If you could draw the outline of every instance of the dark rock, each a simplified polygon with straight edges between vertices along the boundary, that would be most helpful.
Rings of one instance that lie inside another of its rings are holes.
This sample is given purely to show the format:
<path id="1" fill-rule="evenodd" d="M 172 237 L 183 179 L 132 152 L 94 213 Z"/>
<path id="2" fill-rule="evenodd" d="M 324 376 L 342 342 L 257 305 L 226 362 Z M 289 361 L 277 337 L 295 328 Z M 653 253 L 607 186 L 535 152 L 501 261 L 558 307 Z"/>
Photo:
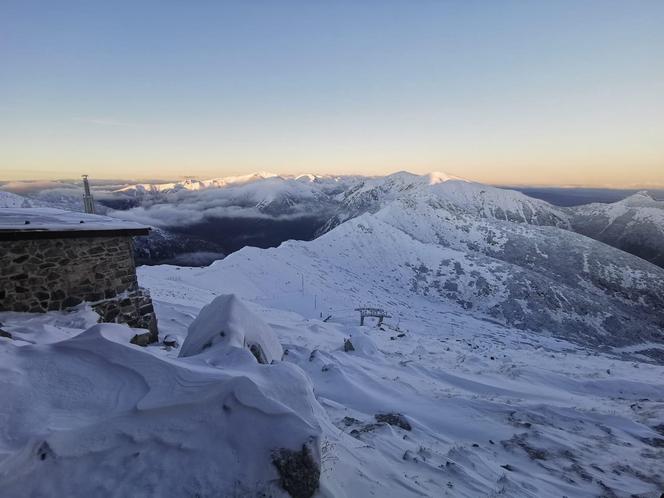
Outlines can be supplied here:
<path id="1" fill-rule="evenodd" d="M 344 339 L 344 351 L 346 352 L 355 351 L 355 349 L 350 339 Z"/>
<path id="2" fill-rule="evenodd" d="M 5 330 L 0 329 L 0 337 L 4 337 L 6 338 L 13 339 L 12 335 L 8 332 L 4 331 Z"/>
<path id="3" fill-rule="evenodd" d="M 62 289 L 58 289 L 51 292 L 51 298 L 55 300 L 63 300 L 67 297 L 65 293 Z"/>
<path id="4" fill-rule="evenodd" d="M 130 341 L 131 344 L 134 344 L 139 346 L 144 347 L 148 346 L 152 341 L 151 340 L 151 336 L 149 332 L 145 332 L 147 333 L 138 334 L 134 335 Z"/>
<path id="5" fill-rule="evenodd" d="M 376 421 L 389 424 L 389 425 L 396 426 L 408 431 L 412 431 L 412 426 L 408 421 L 402 414 L 396 413 L 387 413 L 385 414 L 376 414 L 375 417 Z"/>
<path id="6" fill-rule="evenodd" d="M 256 359 L 259 364 L 267 364 L 267 362 L 260 346 L 256 344 L 252 344 L 249 346 L 249 350 Z"/>
<path id="7" fill-rule="evenodd" d="M 46 460 L 48 458 L 53 458 L 55 455 L 49 444 L 45 441 L 37 448 L 37 449 L 36 453 L 38 458 L 42 461 Z"/>
<path id="8" fill-rule="evenodd" d="M 163 344 L 168 347 L 172 347 L 175 348 L 179 347 L 179 345 L 177 337 L 169 334 L 165 336 L 163 340 Z"/>
<path id="9" fill-rule="evenodd" d="M 64 299 L 63 303 L 63 307 L 67 308 L 76 306 L 77 305 L 81 303 L 82 301 L 80 298 L 71 296 L 69 296 Z"/>
<path id="10" fill-rule="evenodd" d="M 658 448 L 664 448 L 664 439 L 660 438 L 642 438 L 641 441 L 650 446 Z"/>
<path id="11" fill-rule="evenodd" d="M 153 342 L 157 342 L 158 340 L 158 327 L 156 315 L 155 313 L 151 313 L 149 319 L 148 329 L 150 334 L 151 340 Z"/>
<path id="12" fill-rule="evenodd" d="M 352 425 L 359 424 L 360 422 L 359 420 L 349 416 L 345 416 L 342 421 L 344 424 L 344 425 L 348 427 Z"/>
<path id="13" fill-rule="evenodd" d="M 155 312 L 153 306 L 151 302 L 148 302 L 148 303 L 141 306 L 139 310 L 140 315 L 144 315 Z"/>
<path id="14" fill-rule="evenodd" d="M 309 448 L 304 444 L 301 450 L 297 451 L 286 449 L 280 449 L 273 452 L 272 457 L 272 462 L 278 471 L 282 488 L 286 491 L 294 498 L 311 498 L 315 493 L 319 486 L 320 474 L 320 468 L 318 464 L 314 459 Z"/>
<path id="15" fill-rule="evenodd" d="M 102 316 L 101 319 L 102 322 L 110 323 L 114 322 L 119 313 L 119 310 L 115 307 L 109 307 Z"/>
<path id="16" fill-rule="evenodd" d="M 380 427 L 380 424 L 375 424 L 371 423 L 373 424 L 368 424 L 358 429 L 355 429 L 351 430 L 350 435 L 356 438 L 357 439 L 361 439 L 360 436 L 365 433 L 371 432 L 375 430 Z"/>

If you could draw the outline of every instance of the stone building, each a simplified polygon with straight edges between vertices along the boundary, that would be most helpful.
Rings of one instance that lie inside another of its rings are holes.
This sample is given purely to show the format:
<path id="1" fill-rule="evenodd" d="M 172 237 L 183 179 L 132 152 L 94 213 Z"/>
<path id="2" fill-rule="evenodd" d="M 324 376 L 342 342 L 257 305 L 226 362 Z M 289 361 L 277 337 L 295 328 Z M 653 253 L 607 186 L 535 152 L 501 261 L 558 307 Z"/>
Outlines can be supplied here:
<path id="1" fill-rule="evenodd" d="M 138 286 L 134 258 L 132 237 L 147 235 L 150 229 L 144 226 L 103 216 L 71 212 L 47 208 L 0 208 L 0 311 L 41 312 L 66 309 L 87 301 L 101 315 L 101 321 L 108 322 L 126 323 L 130 326 L 150 330 L 150 340 L 157 340 L 157 323 L 149 293 Z"/>

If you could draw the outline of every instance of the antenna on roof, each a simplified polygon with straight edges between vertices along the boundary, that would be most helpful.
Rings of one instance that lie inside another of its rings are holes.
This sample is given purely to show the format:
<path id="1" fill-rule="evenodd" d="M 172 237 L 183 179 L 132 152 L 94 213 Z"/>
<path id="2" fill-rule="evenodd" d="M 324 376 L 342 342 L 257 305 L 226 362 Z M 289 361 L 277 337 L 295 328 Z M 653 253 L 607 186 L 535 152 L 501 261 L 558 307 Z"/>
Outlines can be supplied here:
<path id="1" fill-rule="evenodd" d="M 87 174 L 82 175 L 83 180 L 84 192 L 83 200 L 85 212 L 91 214 L 95 214 L 94 200 L 91 193 Z"/>

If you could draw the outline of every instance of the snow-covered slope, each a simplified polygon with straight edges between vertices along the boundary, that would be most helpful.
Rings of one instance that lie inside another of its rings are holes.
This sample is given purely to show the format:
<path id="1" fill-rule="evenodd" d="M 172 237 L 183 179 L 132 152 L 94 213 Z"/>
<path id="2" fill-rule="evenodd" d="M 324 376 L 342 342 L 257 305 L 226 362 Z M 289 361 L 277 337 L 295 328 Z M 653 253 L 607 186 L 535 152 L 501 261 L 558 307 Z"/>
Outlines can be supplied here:
<path id="1" fill-rule="evenodd" d="M 43 207 L 47 207 L 43 203 L 6 191 L 0 190 L 0 208 L 20 208 Z"/>
<path id="2" fill-rule="evenodd" d="M 616 203 L 606 204 L 590 204 L 569 209 L 572 226 L 575 231 L 637 255 L 664 268 L 664 201 L 657 201 L 646 192 L 642 191 Z"/>
<path id="3" fill-rule="evenodd" d="M 0 312 L 0 323 L 16 340 L 0 338 L 0 390 L 7 403 L 0 404 L 0 496 L 272 496 L 285 496 L 272 458 L 280 447 L 295 451 L 307 444 L 320 468 L 319 497 L 465 497 L 656 496 L 664 486 L 664 352 L 663 323 L 664 270 L 631 255 L 532 217 L 501 216 L 495 205 L 515 214 L 524 205 L 497 198 L 477 209 L 461 209 L 465 198 L 476 199 L 474 190 L 444 199 L 436 194 L 397 196 L 374 213 L 366 212 L 310 242 L 287 242 L 274 249 L 245 248 L 206 268 L 140 267 L 139 282 L 151 290 L 162 336 L 172 335 L 184 344 L 202 308 L 223 294 L 234 294 L 236 317 L 200 314 L 201 336 L 190 339 L 208 349 L 188 357 L 157 345 L 143 349 L 127 344 L 134 331 L 113 324 L 89 328 L 89 309 L 37 316 Z M 261 366 L 243 346 L 247 337 L 269 328 L 276 359 L 283 348 L 283 361 Z M 382 307 L 390 315 L 380 328 L 370 318 L 360 327 L 357 306 Z M 233 322 L 233 342 L 221 336 Z M 442 188 L 449 181 L 424 188 Z"/>
<path id="4" fill-rule="evenodd" d="M 82 191 L 71 189 L 59 189 L 50 189 L 39 192 L 31 193 L 29 197 L 9 192 L 4 190 L 0 190 L 0 207 L 47 207 L 79 212 L 83 211 Z M 99 206 L 100 214 L 104 214 L 105 210 L 103 206 Z"/>
<path id="5" fill-rule="evenodd" d="M 346 475 L 339 496 L 506 496 L 525 497 L 622 495 L 656 493 L 664 485 L 663 366 L 664 340 L 662 336 L 662 297 L 664 270 L 586 237 L 555 227 L 493 220 L 432 207 L 426 200 L 396 200 L 374 214 L 363 214 L 311 242 L 288 242 L 269 250 L 246 248 L 204 269 L 164 267 L 143 268 L 139 278 L 151 291 L 168 334 L 185 331 L 191 314 L 219 293 L 235 292 L 247 300 L 277 333 L 287 353 L 284 360 L 299 365 L 312 380 L 317 398 L 341 434 L 323 462 L 322 472 L 333 472 L 348 453 L 359 461 L 356 471 Z M 357 306 L 382 306 L 391 316 L 381 328 L 370 322 L 360 328 Z M 353 349 L 344 348 L 344 339 L 350 339 Z M 376 423 L 388 419 L 395 425 Z"/>
<path id="6" fill-rule="evenodd" d="M 416 175 L 406 172 L 400 172 L 388 176 L 361 181 L 337 197 L 341 204 L 337 214 L 324 228 L 323 232 L 364 213 L 374 213 L 391 202 L 398 199 L 412 202 L 425 201 L 434 206 L 444 208 L 452 212 L 471 214 L 481 217 L 541 225 L 568 227 L 567 215 L 561 210 L 543 201 L 531 198 L 517 191 L 496 188 L 464 180 L 442 173 L 432 173 L 425 175 Z"/>
<path id="7" fill-rule="evenodd" d="M 450 212 L 422 203 L 415 204 L 395 202 L 375 215 L 382 224 L 374 229 L 380 239 L 381 232 L 396 229 L 409 237 L 400 240 L 399 253 L 406 255 L 402 264 L 411 267 L 411 290 L 434 299 L 451 299 L 466 308 L 479 310 L 509 325 L 539 333 L 549 332 L 573 341 L 600 346 L 646 343 L 653 341 L 664 342 L 662 327 L 664 323 L 664 271 L 636 257 L 572 232 L 555 227 L 504 222 Z M 370 227 L 376 223 L 370 216 L 357 219 Z M 346 230 L 354 228 L 351 223 Z"/>

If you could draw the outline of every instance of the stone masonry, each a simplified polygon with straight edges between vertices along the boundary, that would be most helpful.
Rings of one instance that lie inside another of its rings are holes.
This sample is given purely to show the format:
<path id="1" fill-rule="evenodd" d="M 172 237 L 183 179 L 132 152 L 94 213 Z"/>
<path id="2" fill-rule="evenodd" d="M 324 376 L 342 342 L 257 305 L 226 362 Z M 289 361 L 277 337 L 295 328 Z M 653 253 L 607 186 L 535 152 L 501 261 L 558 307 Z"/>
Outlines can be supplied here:
<path id="1" fill-rule="evenodd" d="M 134 327 L 150 329 L 152 338 L 156 341 L 156 322 L 149 293 L 138 286 L 133 255 L 133 242 L 130 236 L 115 235 L 71 238 L 47 238 L 31 240 L 0 240 L 0 311 L 41 312 L 66 309 L 87 300 L 101 316 L 101 321 L 124 323 Z"/>

